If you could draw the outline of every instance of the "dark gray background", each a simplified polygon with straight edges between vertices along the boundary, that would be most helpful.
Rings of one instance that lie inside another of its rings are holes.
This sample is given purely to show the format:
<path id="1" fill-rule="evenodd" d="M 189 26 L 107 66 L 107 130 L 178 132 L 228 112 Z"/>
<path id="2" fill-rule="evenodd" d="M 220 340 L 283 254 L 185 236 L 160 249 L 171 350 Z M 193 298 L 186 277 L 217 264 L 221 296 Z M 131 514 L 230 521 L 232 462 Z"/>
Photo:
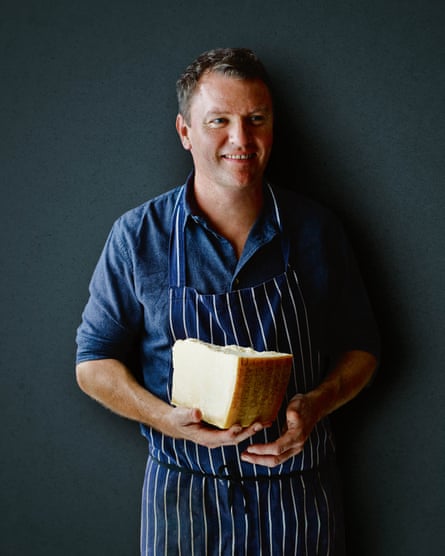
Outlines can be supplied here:
<path id="1" fill-rule="evenodd" d="M 2 555 L 131 556 L 138 552 L 139 502 L 147 447 L 136 426 L 115 416 L 81 394 L 74 381 L 75 332 L 87 294 L 88 281 L 113 220 L 124 211 L 183 181 L 191 163 L 175 136 L 175 80 L 185 65 L 202 51 L 215 46 L 251 46 L 263 58 L 278 87 L 280 122 L 273 175 L 285 185 L 307 193 L 336 210 L 346 225 L 358 257 L 382 331 L 384 343 L 383 364 L 373 386 L 337 415 L 341 465 L 345 483 L 350 554 L 362 556 L 444 555 L 444 383 L 444 103 L 445 10 L 443 1 L 411 0 L 289 1 L 120 1 L 114 0 L 2 2 L 0 14 L 1 176 L 1 418 L 1 512 L 0 551 Z"/>

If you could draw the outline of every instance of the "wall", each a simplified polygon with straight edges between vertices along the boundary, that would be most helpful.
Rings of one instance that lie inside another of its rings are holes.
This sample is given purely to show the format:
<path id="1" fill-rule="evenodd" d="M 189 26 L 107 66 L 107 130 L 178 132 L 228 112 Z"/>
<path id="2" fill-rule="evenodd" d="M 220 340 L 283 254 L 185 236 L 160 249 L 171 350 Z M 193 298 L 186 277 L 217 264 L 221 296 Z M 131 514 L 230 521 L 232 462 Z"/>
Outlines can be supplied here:
<path id="1" fill-rule="evenodd" d="M 3 206 L 1 225 L 1 414 L 3 423 L 1 452 L 2 508 L 0 552 L 5 555 L 132 555 L 138 553 L 139 503 L 146 448 L 136 426 L 113 415 L 80 393 L 73 378 L 74 336 L 86 298 L 89 278 L 113 220 L 124 211 L 183 181 L 191 165 L 175 134 L 175 80 L 186 64 L 202 51 L 215 46 L 251 46 L 268 65 L 279 94 L 280 125 L 273 167 L 275 178 L 326 203 L 340 213 L 354 244 L 380 325 L 384 342 L 383 363 L 373 386 L 336 416 L 345 489 L 350 554 L 364 556 L 443 555 L 445 550 L 444 519 L 444 299 L 444 50 L 445 9 L 440 1 L 289 1 L 163 2 L 102 0 L 45 2 L 4 3 L 0 22 L 1 66 L 1 187 Z"/>

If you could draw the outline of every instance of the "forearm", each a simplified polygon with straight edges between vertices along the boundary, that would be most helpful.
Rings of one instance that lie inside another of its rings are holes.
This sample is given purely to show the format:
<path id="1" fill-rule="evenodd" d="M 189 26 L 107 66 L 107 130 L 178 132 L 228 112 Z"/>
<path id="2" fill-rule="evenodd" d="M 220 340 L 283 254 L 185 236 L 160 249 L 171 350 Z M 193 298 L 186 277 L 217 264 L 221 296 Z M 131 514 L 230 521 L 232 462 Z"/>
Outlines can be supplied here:
<path id="1" fill-rule="evenodd" d="M 247 439 L 263 428 L 262 423 L 254 423 L 249 427 L 243 428 L 237 424 L 226 430 L 217 430 L 202 423 L 200 409 L 190 408 L 173 407 L 152 394 L 138 383 L 130 371 L 119 361 L 111 359 L 81 362 L 77 367 L 77 380 L 80 387 L 84 392 L 114 412 L 122 416 L 147 425 L 170 437 L 190 440 L 198 444 L 211 448 L 227 445 L 235 445 Z"/>
<path id="2" fill-rule="evenodd" d="M 152 394 L 139 384 L 129 369 L 119 361 L 114 359 L 104 359 L 83 362 L 78 364 L 76 368 L 77 382 L 83 391 L 112 411 L 123 417 L 139 422 L 163 431 L 168 432 L 169 414 L 173 408 Z"/>
<path id="3" fill-rule="evenodd" d="M 332 370 L 321 384 L 306 395 L 312 403 L 318 420 L 331 413 L 354 398 L 369 382 L 376 369 L 377 363 L 375 356 L 370 353 L 358 350 L 345 352 L 339 359 Z"/>

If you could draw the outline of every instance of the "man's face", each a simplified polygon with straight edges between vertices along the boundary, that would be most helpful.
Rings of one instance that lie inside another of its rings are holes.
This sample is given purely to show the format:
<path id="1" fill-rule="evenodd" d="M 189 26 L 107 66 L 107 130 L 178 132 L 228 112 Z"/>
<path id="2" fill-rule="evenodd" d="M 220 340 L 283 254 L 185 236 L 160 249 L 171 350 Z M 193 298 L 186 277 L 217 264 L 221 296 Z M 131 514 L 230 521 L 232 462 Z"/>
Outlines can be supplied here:
<path id="1" fill-rule="evenodd" d="M 179 114 L 177 120 L 177 129 L 184 147 L 192 153 L 195 170 L 195 186 L 218 186 L 233 188 L 257 187 L 261 186 L 264 171 L 271 151 L 273 138 L 273 113 L 272 100 L 267 86 L 260 80 L 243 80 L 216 73 L 208 73 L 201 77 L 191 103 L 189 124 Z"/>

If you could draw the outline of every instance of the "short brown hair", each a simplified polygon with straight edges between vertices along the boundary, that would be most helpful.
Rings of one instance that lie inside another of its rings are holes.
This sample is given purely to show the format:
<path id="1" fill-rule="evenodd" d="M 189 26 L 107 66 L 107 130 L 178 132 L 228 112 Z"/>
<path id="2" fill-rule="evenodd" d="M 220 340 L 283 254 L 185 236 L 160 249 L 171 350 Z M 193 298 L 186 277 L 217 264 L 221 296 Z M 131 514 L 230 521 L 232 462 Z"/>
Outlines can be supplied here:
<path id="1" fill-rule="evenodd" d="M 190 120 L 190 107 L 192 98 L 200 78 L 207 72 L 217 72 L 235 78 L 250 80 L 258 79 L 264 82 L 270 91 L 270 83 L 268 75 L 262 63 L 252 50 L 245 48 L 218 48 L 203 53 L 187 67 L 176 83 L 176 88 L 179 112 L 189 124 Z"/>

